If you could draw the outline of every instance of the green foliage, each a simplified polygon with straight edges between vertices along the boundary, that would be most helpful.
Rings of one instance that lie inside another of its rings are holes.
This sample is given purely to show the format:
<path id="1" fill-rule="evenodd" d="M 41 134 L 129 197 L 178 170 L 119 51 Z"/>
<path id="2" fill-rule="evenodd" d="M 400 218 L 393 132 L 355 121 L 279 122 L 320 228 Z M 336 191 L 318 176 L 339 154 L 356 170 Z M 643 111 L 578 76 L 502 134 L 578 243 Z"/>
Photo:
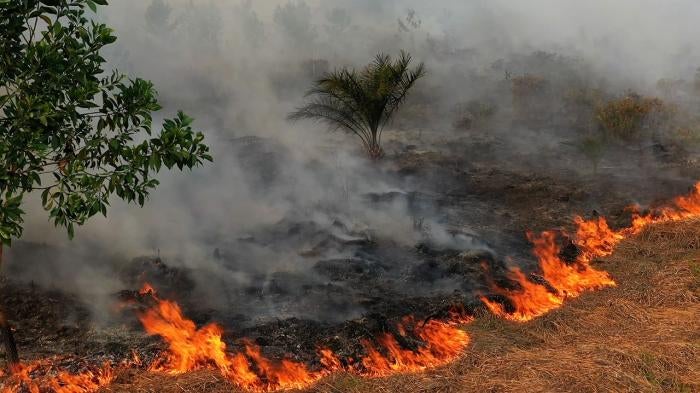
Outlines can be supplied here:
<path id="1" fill-rule="evenodd" d="M 394 60 L 389 56 L 382 54 L 376 56 L 375 61 L 360 71 L 345 68 L 328 73 L 306 94 L 311 98 L 308 103 L 289 116 L 291 120 L 304 119 L 314 119 L 324 121 L 336 129 L 343 129 L 359 137 L 370 157 L 374 159 L 380 158 L 383 154 L 381 147 L 381 134 L 383 129 L 404 101 L 409 91 L 419 79 L 425 75 L 425 69 L 422 63 L 414 68 L 410 68 L 412 57 L 403 51 L 400 57 Z"/>
<path id="2" fill-rule="evenodd" d="M 81 225 L 89 218 L 99 213 L 106 215 L 110 196 L 115 194 L 120 198 L 143 205 L 150 192 L 159 182 L 152 176 L 163 167 L 191 168 L 211 159 L 202 134 L 191 130 L 192 119 L 180 112 L 176 118 L 165 121 L 160 132 L 152 132 L 152 113 L 160 109 L 152 82 L 139 79 L 129 79 L 115 71 L 108 74 L 102 69 L 105 62 L 99 51 L 117 40 L 110 28 L 87 18 L 86 12 L 108 3 L 104 0 L 0 0 L 0 163 L 0 240 L 5 244 L 22 235 L 22 200 L 26 194 L 41 190 L 41 200 L 55 225 L 65 227 L 72 237 L 75 225 Z"/>

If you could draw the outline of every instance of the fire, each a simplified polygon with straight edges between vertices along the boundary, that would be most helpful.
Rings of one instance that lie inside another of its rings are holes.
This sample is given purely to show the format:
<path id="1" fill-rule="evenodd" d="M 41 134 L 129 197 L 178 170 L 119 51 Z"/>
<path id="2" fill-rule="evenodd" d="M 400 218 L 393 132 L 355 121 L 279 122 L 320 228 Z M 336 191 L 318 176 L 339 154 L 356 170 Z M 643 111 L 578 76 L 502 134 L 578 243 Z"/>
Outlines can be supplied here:
<path id="1" fill-rule="evenodd" d="M 144 284 L 140 290 L 139 289 L 139 294 L 142 296 L 151 295 L 155 295 L 155 290 L 150 283 L 144 283 Z"/>
<path id="2" fill-rule="evenodd" d="M 480 298 L 491 312 L 510 320 L 524 322 L 532 319 L 537 316 L 542 315 L 556 308 L 560 307 L 563 302 L 562 297 L 557 294 L 550 293 L 544 286 L 531 282 L 519 268 L 514 268 L 510 271 L 509 278 L 519 284 L 520 289 L 516 291 L 504 289 L 493 285 L 492 290 L 498 294 L 504 296 L 509 299 L 513 306 L 514 312 L 508 312 L 502 304 L 490 300 L 483 296 Z"/>
<path id="3" fill-rule="evenodd" d="M 63 371 L 56 372 L 54 365 L 59 359 L 46 359 L 16 366 L 12 368 L 11 375 L 0 392 L 5 393 L 16 393 L 28 391 L 34 393 L 49 391 L 57 393 L 76 393 L 93 392 L 110 384 L 114 379 L 115 375 L 111 363 L 106 363 L 99 369 L 85 371 L 81 373 L 73 374 Z"/>
<path id="4" fill-rule="evenodd" d="M 533 245 L 533 254 L 537 258 L 542 275 L 551 288 L 532 282 L 519 268 L 512 268 L 509 275 L 510 279 L 518 284 L 519 288 L 515 290 L 508 290 L 492 284 L 492 291 L 509 299 L 515 311 L 509 312 L 499 303 L 490 300 L 482 296 L 482 300 L 489 310 L 495 314 L 516 321 L 529 321 L 561 306 L 566 299 L 576 297 L 585 291 L 598 289 L 617 285 L 607 272 L 597 270 L 589 265 L 592 258 L 608 255 L 613 251 L 614 245 L 622 239 L 620 235 L 611 231 L 604 220 L 585 221 L 577 217 L 576 221 L 578 228 L 575 243 L 579 248 L 580 252 L 575 261 L 569 265 L 560 257 L 561 249 L 557 242 L 557 233 L 548 230 L 538 235 L 528 233 L 528 238 Z"/>
<path id="5" fill-rule="evenodd" d="M 415 372 L 442 365 L 458 357 L 469 342 L 469 337 L 467 333 L 457 327 L 454 322 L 444 322 L 431 320 L 424 324 L 416 325 L 412 318 L 408 317 L 399 326 L 399 330 L 405 335 L 406 326 L 414 326 L 414 334 L 428 344 L 415 351 L 403 349 L 394 336 L 390 334 L 384 334 L 376 340 L 382 346 L 387 354 L 383 354 L 371 343 L 365 340 L 363 344 L 368 354 L 360 361 L 365 371 L 361 374 L 369 376 L 384 376 L 396 372 Z"/>
<path id="6" fill-rule="evenodd" d="M 676 221 L 700 217 L 700 181 L 688 195 L 677 197 L 667 205 L 644 214 L 639 213 L 639 208 L 631 208 L 633 213 L 631 226 L 616 231 L 611 229 L 604 217 L 586 220 L 579 216 L 574 217 L 576 230 L 573 240 L 579 252 L 574 263 L 566 263 L 560 256 L 561 250 L 557 243 L 557 234 L 552 231 L 545 231 L 538 236 L 528 233 L 528 238 L 533 245 L 533 254 L 538 260 L 542 276 L 552 288 L 548 288 L 528 279 L 524 273 L 517 268 L 512 268 L 508 277 L 520 286 L 515 290 L 501 288 L 492 281 L 491 290 L 496 294 L 506 297 L 513 306 L 512 310 L 482 295 L 481 300 L 491 312 L 507 319 L 518 321 L 528 321 L 561 306 L 565 299 L 576 297 L 587 290 L 594 290 L 617 285 L 607 272 L 597 270 L 589 265 L 594 259 L 610 255 L 620 241 L 638 233 L 651 224 L 672 221 Z"/>
<path id="7" fill-rule="evenodd" d="M 417 321 L 407 316 L 397 325 L 395 334 L 386 333 L 362 342 L 366 354 L 357 359 L 342 359 L 329 348 L 318 348 L 318 367 L 311 369 L 304 363 L 286 359 L 277 361 L 267 358 L 259 347 L 249 340 L 242 340 L 242 350 L 237 352 L 229 349 L 223 339 L 223 327 L 214 323 L 199 327 L 185 316 L 177 303 L 159 298 L 151 284 L 145 284 L 139 293 L 154 298 L 155 304 L 138 315 L 148 334 L 161 336 L 168 346 L 168 350 L 149 365 L 150 371 L 176 375 L 200 369 L 214 369 L 238 387 L 253 391 L 269 391 L 281 389 L 303 388 L 336 371 L 343 371 L 374 378 L 400 372 L 416 372 L 445 364 L 460 356 L 470 341 L 469 335 L 459 327 L 473 319 L 463 312 L 453 311 L 446 320 Z M 618 230 L 612 230 L 604 216 L 586 220 L 579 216 L 574 218 L 576 230 L 571 238 L 578 251 L 573 261 L 562 259 L 556 231 L 546 231 L 539 234 L 527 233 L 545 283 L 531 278 L 518 268 L 512 268 L 507 275 L 517 286 L 513 288 L 504 288 L 496 284 L 485 265 L 492 293 L 507 298 L 507 305 L 482 296 L 482 301 L 491 312 L 507 319 L 522 322 L 531 320 L 561 306 L 567 300 L 585 292 L 617 285 L 607 272 L 596 269 L 590 265 L 594 260 L 611 254 L 621 240 L 639 233 L 650 224 L 700 217 L 700 182 L 688 195 L 677 197 L 667 205 L 642 214 L 638 208 L 634 208 L 631 226 Z M 12 369 L 8 375 L 0 370 L 4 383 L 0 393 L 31 392 L 82 393 L 93 392 L 111 383 L 115 377 L 115 370 L 111 364 L 74 374 L 56 370 L 61 359 L 54 358 L 23 364 Z M 132 359 L 122 362 L 118 368 L 139 367 L 143 362 L 135 351 Z M 419 339 L 423 343 L 414 349 L 406 349 L 399 343 L 408 337 Z"/>
<path id="8" fill-rule="evenodd" d="M 587 221 L 580 216 L 576 216 L 573 221 L 577 227 L 575 238 L 575 243 L 579 248 L 582 254 L 581 258 L 587 263 L 595 258 L 609 255 L 613 252 L 616 245 L 624 238 L 623 234 L 613 231 L 609 226 L 605 218 L 601 217 Z"/>
<path id="9" fill-rule="evenodd" d="M 203 368 L 215 367 L 226 377 L 238 385 L 245 388 L 267 388 L 266 383 L 256 374 L 252 371 L 246 358 L 243 354 L 230 355 L 227 351 L 227 345 L 222 339 L 223 331 L 221 327 L 215 324 L 210 324 L 198 329 L 194 322 L 185 318 L 179 305 L 171 301 L 156 298 L 158 303 L 152 308 L 143 313 L 139 317 L 147 333 L 160 336 L 165 340 L 169 347 L 167 354 L 157 360 L 148 368 L 152 371 L 163 372 L 171 374 L 179 374 Z M 149 284 L 150 291 L 155 298 L 155 293 Z M 280 385 L 279 388 L 293 387 Z M 275 379 L 286 381 L 284 377 Z"/>
<path id="10" fill-rule="evenodd" d="M 563 261 L 560 256 L 560 249 L 556 242 L 556 233 L 547 230 L 538 237 L 528 233 L 528 237 L 534 246 L 533 252 L 540 264 L 544 279 L 558 291 L 560 297 L 576 297 L 586 290 L 599 289 L 608 286 L 615 286 L 614 282 L 606 272 L 596 270 L 589 265 L 589 256 L 585 252 L 578 257 L 575 263 L 570 265 Z"/>
<path id="11" fill-rule="evenodd" d="M 195 323 L 185 317 L 179 305 L 171 301 L 158 299 L 151 291 L 157 301 L 157 305 L 138 316 L 149 334 L 161 336 L 168 345 L 168 351 L 150 366 L 151 371 L 177 374 L 205 368 L 216 369 L 236 386 L 252 391 L 269 391 L 281 389 L 304 388 L 333 372 L 342 370 L 366 376 L 381 376 L 397 372 L 413 372 L 448 363 L 460 355 L 469 342 L 468 334 L 460 329 L 458 325 L 469 322 L 470 318 L 454 312 L 448 322 L 432 320 L 420 324 L 408 316 L 396 327 L 404 337 L 410 331 L 425 344 L 414 351 L 402 348 L 395 336 L 383 333 L 377 340 L 378 345 L 362 342 L 368 354 L 357 362 L 348 362 L 346 366 L 330 348 L 318 349 L 320 369 L 312 370 L 302 363 L 290 360 L 273 361 L 266 357 L 258 346 L 248 340 L 243 341 L 244 350 L 238 353 L 229 351 L 223 339 L 223 330 L 219 325 L 211 324 L 198 328 Z"/>
<path id="12" fill-rule="evenodd" d="M 625 235 L 630 235 L 639 233 L 647 226 L 654 223 L 663 222 L 676 221 L 700 217 L 700 182 L 698 182 L 688 195 L 676 197 L 670 205 L 653 210 L 646 214 L 640 214 L 637 208 L 633 216 L 632 225 L 624 230 Z"/>
<path id="13" fill-rule="evenodd" d="M 319 350 L 320 360 L 321 365 L 327 370 L 331 372 L 339 371 L 343 369 L 343 364 L 337 356 L 333 351 L 327 348 L 323 348 Z"/>

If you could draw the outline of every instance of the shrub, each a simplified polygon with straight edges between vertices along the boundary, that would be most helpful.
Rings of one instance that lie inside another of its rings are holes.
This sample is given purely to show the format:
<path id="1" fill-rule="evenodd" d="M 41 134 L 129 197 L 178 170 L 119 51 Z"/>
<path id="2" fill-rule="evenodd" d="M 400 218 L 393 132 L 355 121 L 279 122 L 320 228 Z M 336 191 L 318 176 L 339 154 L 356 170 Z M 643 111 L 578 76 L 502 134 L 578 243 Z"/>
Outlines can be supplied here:
<path id="1" fill-rule="evenodd" d="M 644 97 L 637 94 L 631 93 L 621 98 L 612 100 L 599 107 L 596 112 L 596 118 L 602 129 L 614 137 L 627 141 L 639 139 L 643 130 L 660 125 L 664 118 L 668 115 L 668 111 L 664 104 L 660 99 L 651 97 Z"/>

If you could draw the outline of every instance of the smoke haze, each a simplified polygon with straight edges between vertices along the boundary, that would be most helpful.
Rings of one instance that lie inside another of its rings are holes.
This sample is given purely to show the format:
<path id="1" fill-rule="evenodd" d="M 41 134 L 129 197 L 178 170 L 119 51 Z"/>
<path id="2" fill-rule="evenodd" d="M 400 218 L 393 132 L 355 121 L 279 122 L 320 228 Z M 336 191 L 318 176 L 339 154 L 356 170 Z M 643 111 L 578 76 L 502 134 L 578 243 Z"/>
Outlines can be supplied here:
<path id="1" fill-rule="evenodd" d="M 491 246 L 497 242 L 463 222 L 457 236 L 438 207 L 410 197 L 412 192 L 430 188 L 398 177 L 395 172 L 378 167 L 364 158 L 355 139 L 341 133 L 328 133 L 323 125 L 307 122 L 289 123 L 285 116 L 302 102 L 304 92 L 326 71 L 345 66 L 362 67 L 379 52 L 395 55 L 406 49 L 417 62 L 425 62 L 428 72 L 388 130 L 388 150 L 406 148 L 396 135 L 418 136 L 433 140 L 454 136 L 455 115 L 461 105 L 478 99 L 498 107 L 498 119 L 489 126 L 502 143 L 494 154 L 515 166 L 526 165 L 556 174 L 565 169 L 578 173 L 580 166 L 562 146 L 570 139 L 564 126 L 549 130 L 516 122 L 508 78 L 532 73 L 547 78 L 553 89 L 567 85 L 657 94 L 657 81 L 662 78 L 692 80 L 700 63 L 699 32 L 700 3 L 693 0 L 665 0 L 576 1 L 534 0 L 523 2 L 504 0 L 444 1 L 391 0 L 243 1 L 113 0 L 111 6 L 101 9 L 98 18 L 114 28 L 119 39 L 106 54 L 111 67 L 155 82 L 164 108 L 159 116 L 170 117 L 180 108 L 195 118 L 211 147 L 215 162 L 187 173 L 162 173 L 161 184 L 142 210 L 115 200 L 107 218 L 97 217 L 76 232 L 75 240 L 68 243 L 63 232 L 50 226 L 35 200 L 31 202 L 24 240 L 61 246 L 63 256 L 47 268 L 33 269 L 26 276 L 44 285 L 57 285 L 83 293 L 108 295 L 123 287 L 105 265 L 143 255 L 162 255 L 169 263 L 194 269 L 212 297 L 248 285 L 258 277 L 287 272 L 309 273 L 314 263 L 321 259 L 353 257 L 348 247 L 325 247 L 317 257 L 299 255 L 317 246 L 314 236 L 328 232 L 339 242 L 382 238 L 408 248 L 428 238 L 436 244 L 457 249 L 502 252 Z M 390 194 L 389 202 L 367 202 Z M 212 301 L 211 307 L 228 307 L 229 303 Z M 358 315 L 362 310 L 351 309 L 345 315 Z M 551 105 L 550 98 L 542 97 L 542 105 Z M 287 311 L 293 315 L 308 305 Z M 664 172 L 666 178 L 682 175 Z M 270 306 L 271 316 L 280 308 Z"/>

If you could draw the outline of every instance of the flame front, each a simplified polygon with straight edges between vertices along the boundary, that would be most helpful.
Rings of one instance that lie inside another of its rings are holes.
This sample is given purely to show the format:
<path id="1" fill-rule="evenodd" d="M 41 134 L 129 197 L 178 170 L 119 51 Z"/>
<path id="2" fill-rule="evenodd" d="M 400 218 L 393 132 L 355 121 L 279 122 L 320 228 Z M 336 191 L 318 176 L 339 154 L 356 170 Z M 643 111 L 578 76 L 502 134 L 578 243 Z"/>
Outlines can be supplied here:
<path id="1" fill-rule="evenodd" d="M 640 214 L 637 212 L 633 215 L 633 219 L 631 227 L 627 228 L 623 231 L 626 236 L 636 234 L 640 232 L 649 225 L 654 223 L 663 222 L 676 221 L 700 217 L 700 182 L 698 182 L 689 194 L 675 198 L 671 205 L 653 210 L 646 214 Z"/>
<path id="2" fill-rule="evenodd" d="M 148 333 L 162 337 L 168 345 L 168 351 L 148 367 L 152 371 L 176 374 L 207 368 L 216 369 L 236 386 L 249 390 L 262 391 L 307 387 L 330 373 L 342 370 L 366 376 L 381 376 L 397 372 L 413 372 L 448 363 L 459 355 L 469 342 L 469 336 L 458 326 L 470 321 L 470 317 L 464 317 L 455 312 L 447 322 L 432 320 L 420 324 L 408 316 L 396 328 L 403 335 L 410 331 L 425 344 L 416 350 L 403 349 L 394 335 L 384 334 L 376 339 L 378 346 L 367 341 L 363 342 L 367 355 L 358 362 L 348 362 L 347 366 L 329 349 L 319 349 L 320 370 L 311 370 L 303 363 L 290 360 L 273 361 L 264 356 L 260 348 L 249 340 L 243 340 L 244 351 L 238 353 L 230 352 L 222 338 L 223 330 L 218 324 L 209 324 L 197 329 L 194 322 L 186 318 L 178 304 L 171 301 L 158 299 L 150 289 L 158 304 L 139 315 L 141 322 Z"/>
<path id="3" fill-rule="evenodd" d="M 73 374 L 63 371 L 53 373 L 56 360 L 52 359 L 46 359 L 12 367 L 11 371 L 12 373 L 11 378 L 7 381 L 1 391 L 3 393 L 16 393 L 28 391 L 31 393 L 39 393 L 51 389 L 50 391 L 57 393 L 77 393 L 92 392 L 96 391 L 102 387 L 109 385 L 114 379 L 114 372 L 111 364 L 107 363 L 97 370 L 93 371 L 86 371 L 77 374 Z M 35 376 L 37 371 L 42 371 L 42 376 Z"/>
<path id="4" fill-rule="evenodd" d="M 457 357 L 469 342 L 469 337 L 466 332 L 456 327 L 456 323 L 465 323 L 469 320 L 443 322 L 431 320 L 424 324 L 415 324 L 412 318 L 408 317 L 399 326 L 399 331 L 405 332 L 405 327 L 409 325 L 414 326 L 414 334 L 427 344 L 415 351 L 403 349 L 395 337 L 390 334 L 384 334 L 376 340 L 384 349 L 387 354 L 385 355 L 374 345 L 367 341 L 362 342 L 368 354 L 360 361 L 365 371 L 360 373 L 367 376 L 383 376 L 398 372 L 415 372 L 442 365 Z"/>
<path id="5" fill-rule="evenodd" d="M 342 359 L 330 349 L 324 348 L 318 350 L 320 368 L 312 370 L 303 363 L 290 360 L 273 361 L 264 356 L 260 348 L 249 341 L 244 341 L 241 352 L 230 352 L 222 338 L 223 330 L 218 324 L 209 324 L 199 328 L 183 315 L 181 308 L 175 302 L 159 299 L 153 287 L 146 283 L 140 292 L 141 296 L 151 295 L 156 302 L 155 306 L 138 315 L 148 334 L 162 336 L 169 349 L 149 366 L 150 371 L 177 374 L 205 368 L 217 370 L 235 385 L 248 390 L 259 391 L 306 387 L 337 370 L 370 377 L 383 376 L 399 372 L 415 372 L 450 362 L 461 354 L 469 342 L 469 335 L 458 326 L 471 322 L 471 317 L 454 311 L 446 321 L 431 320 L 420 323 L 409 316 L 396 326 L 398 335 L 386 333 L 362 343 L 367 354 L 358 359 Z M 616 231 L 611 229 L 604 217 L 587 220 L 575 216 L 576 233 L 571 237 L 578 250 L 574 262 L 562 260 L 556 232 L 546 231 L 538 235 L 528 234 L 545 283 L 537 283 L 518 268 L 511 268 L 507 276 L 518 285 L 516 289 L 508 289 L 497 285 L 487 270 L 492 292 L 507 299 L 511 307 L 482 295 L 483 303 L 495 314 L 514 321 L 527 321 L 560 307 L 566 299 L 578 296 L 583 292 L 616 285 L 608 273 L 594 268 L 589 264 L 594 260 L 611 254 L 619 242 L 628 237 L 639 233 L 650 224 L 700 217 L 700 183 L 687 195 L 676 198 L 668 205 L 642 214 L 634 207 L 631 226 Z M 1 375 L 5 380 L 1 393 L 32 392 L 83 393 L 96 391 L 114 380 L 115 371 L 111 364 L 77 374 L 57 371 L 53 358 L 20 365 L 12 370 L 10 376 Z M 399 343 L 409 332 L 424 343 L 414 350 L 404 349 Z M 142 363 L 136 354 L 133 360 L 120 363 L 119 368 L 136 367 Z"/>
<path id="6" fill-rule="evenodd" d="M 253 390 L 269 390 L 304 387 L 321 377 L 311 372 L 303 364 L 286 361 L 275 363 L 263 357 L 258 347 L 249 342 L 245 344 L 245 354 L 241 353 L 232 354 L 227 351 L 227 344 L 222 340 L 223 330 L 218 324 L 209 324 L 198 329 L 194 322 L 185 318 L 179 305 L 172 301 L 157 299 L 157 305 L 138 316 L 148 334 L 161 336 L 169 346 L 167 353 L 157 360 L 148 368 L 152 371 L 179 374 L 203 368 L 216 368 L 227 378 L 240 387 Z M 255 364 L 257 373 L 251 368 L 251 364 Z M 155 294 L 151 287 L 150 293 Z"/>
<path id="7" fill-rule="evenodd" d="M 565 299 L 579 296 L 583 292 L 617 285 L 607 272 L 597 270 L 589 265 L 594 259 L 610 255 L 621 240 L 639 233 L 651 224 L 655 223 L 684 220 L 700 217 L 700 181 L 688 195 L 678 197 L 666 206 L 652 210 L 645 214 L 640 214 L 638 208 L 631 208 L 633 213 L 631 226 L 617 231 L 612 230 L 604 217 L 586 220 L 579 216 L 574 217 L 574 223 L 577 227 L 573 240 L 579 251 L 575 261 L 569 264 L 562 260 L 557 242 L 557 233 L 548 230 L 538 235 L 528 234 L 528 238 L 533 245 L 533 253 L 537 259 L 544 278 L 551 288 L 532 282 L 519 268 L 512 268 L 508 277 L 520 286 L 517 290 L 504 289 L 492 282 L 491 287 L 493 293 L 506 297 L 512 305 L 511 309 L 482 295 L 481 299 L 490 311 L 507 319 L 519 321 L 528 321 L 561 306 Z"/>

